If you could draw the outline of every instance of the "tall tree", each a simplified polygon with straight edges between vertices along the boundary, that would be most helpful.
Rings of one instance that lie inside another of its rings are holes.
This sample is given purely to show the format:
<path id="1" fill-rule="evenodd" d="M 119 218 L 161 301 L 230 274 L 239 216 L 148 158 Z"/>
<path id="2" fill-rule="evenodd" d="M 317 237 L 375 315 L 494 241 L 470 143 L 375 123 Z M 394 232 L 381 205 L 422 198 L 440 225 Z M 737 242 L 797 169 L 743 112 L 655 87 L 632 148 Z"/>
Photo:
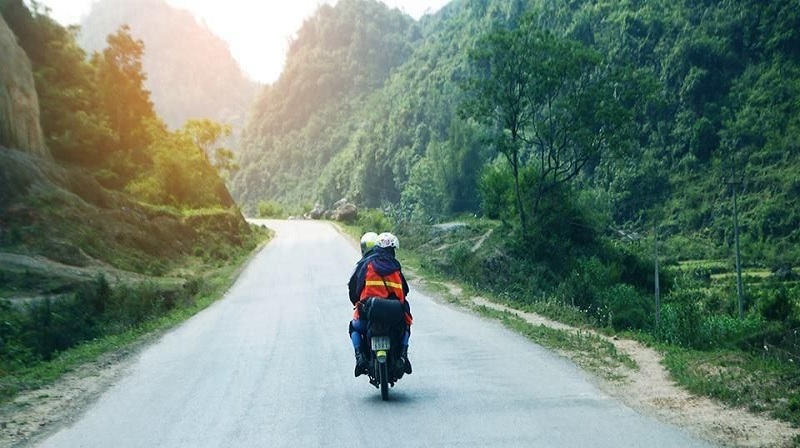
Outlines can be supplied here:
<path id="1" fill-rule="evenodd" d="M 534 16 L 526 15 L 516 29 L 499 28 L 482 37 L 471 54 L 470 61 L 475 75 L 465 84 L 469 99 L 462 105 L 462 114 L 476 119 L 493 129 L 492 144 L 508 161 L 513 176 L 517 211 L 522 233 L 526 233 L 528 209 L 535 214 L 543 197 L 554 188 L 575 178 L 589 162 L 597 162 L 604 152 L 623 146 L 631 120 L 631 113 L 623 104 L 628 98 L 630 89 L 620 75 L 604 70 L 599 54 L 577 42 L 537 29 Z M 533 169 L 534 186 L 521 185 L 520 174 L 527 168 Z M 530 202 L 524 199 L 530 186 Z"/>
<path id="2" fill-rule="evenodd" d="M 526 230 L 526 214 L 523 206 L 520 185 L 520 154 L 524 141 L 525 128 L 534 115 L 534 106 L 530 101 L 529 90 L 534 87 L 534 77 L 532 61 L 536 56 L 536 46 L 532 41 L 534 35 L 521 29 L 511 30 L 500 28 L 480 38 L 470 56 L 476 75 L 465 84 L 470 96 L 464 104 L 461 111 L 464 116 L 474 118 L 494 129 L 493 136 L 493 143 L 497 151 L 505 157 L 509 164 L 513 175 L 517 212 L 523 234 Z"/>
<path id="3" fill-rule="evenodd" d="M 145 150 L 149 143 L 149 135 L 144 123 L 156 119 L 154 108 L 144 84 L 146 76 L 142 68 L 142 57 L 144 53 L 144 45 L 142 41 L 133 38 L 127 26 L 122 26 L 116 33 L 109 35 L 107 39 L 108 47 L 101 52 L 93 54 L 92 63 L 96 69 L 96 86 L 100 98 L 101 106 L 108 117 L 112 129 L 119 137 L 119 148 L 122 153 L 122 160 L 129 160 L 139 165 L 147 163 L 148 158 Z M 130 172 L 122 172 L 123 177 L 130 176 Z M 117 167 L 124 171 L 129 169 Z"/>

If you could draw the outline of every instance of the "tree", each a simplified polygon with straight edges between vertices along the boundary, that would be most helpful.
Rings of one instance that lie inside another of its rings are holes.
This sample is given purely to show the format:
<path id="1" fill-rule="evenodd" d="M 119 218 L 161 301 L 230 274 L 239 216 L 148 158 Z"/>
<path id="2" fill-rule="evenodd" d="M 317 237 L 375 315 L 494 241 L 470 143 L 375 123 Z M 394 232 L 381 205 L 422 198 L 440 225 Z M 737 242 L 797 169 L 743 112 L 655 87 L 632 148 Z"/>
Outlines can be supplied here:
<path id="1" fill-rule="evenodd" d="M 129 160 L 138 165 L 150 163 L 145 150 L 149 143 L 149 136 L 145 123 L 156 118 L 153 105 L 148 92 L 144 87 L 146 76 L 143 70 L 141 61 L 144 53 L 144 45 L 142 41 L 133 38 L 127 25 L 123 25 L 116 33 L 109 35 L 107 39 L 108 47 L 101 52 L 93 55 L 92 64 L 95 68 L 96 86 L 102 111 L 109 117 L 110 127 L 119 138 L 119 155 L 125 165 L 120 165 L 116 169 L 128 172 L 119 173 L 125 176 L 132 176 L 132 168 L 123 161 Z"/>
<path id="2" fill-rule="evenodd" d="M 492 140 L 497 151 L 505 157 L 510 166 L 513 177 L 517 211 L 523 236 L 526 230 L 526 214 L 523 206 L 519 180 L 520 176 L 520 152 L 524 142 L 523 133 L 534 112 L 534 105 L 530 103 L 529 89 L 533 88 L 535 75 L 532 70 L 531 63 L 535 56 L 535 46 L 532 41 L 533 35 L 521 29 L 511 30 L 500 28 L 482 37 L 470 54 L 470 58 L 477 75 L 466 83 L 469 98 L 461 108 L 462 116 L 474 118 L 494 129 Z"/>
<path id="3" fill-rule="evenodd" d="M 527 207 L 535 214 L 544 195 L 560 185 L 574 179 L 589 162 L 597 163 L 604 152 L 623 146 L 632 114 L 621 104 L 628 100 L 629 89 L 623 81 L 623 75 L 606 70 L 598 53 L 575 41 L 558 37 L 536 29 L 533 16 L 527 15 L 518 28 L 510 30 L 499 28 L 480 38 L 469 58 L 475 75 L 466 85 L 468 99 L 462 107 L 462 114 L 476 119 L 492 129 L 492 144 L 508 161 L 513 176 L 517 211 L 523 236 L 527 230 Z M 520 185 L 520 174 L 528 166 L 534 170 L 534 186 Z M 522 201 L 528 192 L 531 199 Z"/>
<path id="4" fill-rule="evenodd" d="M 238 166 L 234 161 L 234 155 L 231 150 L 223 146 L 219 146 L 220 140 L 230 136 L 232 132 L 231 126 L 221 124 L 209 119 L 193 119 L 186 122 L 182 130 L 206 156 L 207 160 L 224 178 L 238 170 Z"/>
<path id="5" fill-rule="evenodd" d="M 152 120 L 145 124 L 150 144 L 147 149 L 148 156 L 152 161 L 152 167 L 147 170 L 142 170 L 134 181 L 128 184 L 127 189 L 141 200 L 149 203 L 170 205 L 178 207 L 198 208 L 223 206 L 227 207 L 233 204 L 225 186 L 203 149 L 197 142 L 208 143 L 207 139 L 202 138 L 198 140 L 198 130 L 207 131 L 205 138 L 214 133 L 212 129 L 223 128 L 210 120 L 208 128 L 201 126 L 202 122 L 189 123 L 185 128 L 172 132 L 167 129 L 165 124 L 159 120 Z"/>

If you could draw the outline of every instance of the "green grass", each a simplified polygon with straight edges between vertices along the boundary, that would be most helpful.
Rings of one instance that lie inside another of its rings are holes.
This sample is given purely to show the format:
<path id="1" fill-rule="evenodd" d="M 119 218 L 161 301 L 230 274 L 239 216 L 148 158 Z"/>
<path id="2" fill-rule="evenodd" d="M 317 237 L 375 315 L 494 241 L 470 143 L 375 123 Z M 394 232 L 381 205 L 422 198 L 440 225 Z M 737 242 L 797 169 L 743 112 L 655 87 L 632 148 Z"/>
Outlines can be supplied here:
<path id="1" fill-rule="evenodd" d="M 697 394 L 712 397 L 732 406 L 743 407 L 754 412 L 767 413 L 774 417 L 800 426 L 800 369 L 797 365 L 797 360 L 792 363 L 779 362 L 767 355 L 761 356 L 739 351 L 695 351 L 669 346 L 663 348 L 665 355 L 663 362 L 675 380 L 690 391 Z"/>

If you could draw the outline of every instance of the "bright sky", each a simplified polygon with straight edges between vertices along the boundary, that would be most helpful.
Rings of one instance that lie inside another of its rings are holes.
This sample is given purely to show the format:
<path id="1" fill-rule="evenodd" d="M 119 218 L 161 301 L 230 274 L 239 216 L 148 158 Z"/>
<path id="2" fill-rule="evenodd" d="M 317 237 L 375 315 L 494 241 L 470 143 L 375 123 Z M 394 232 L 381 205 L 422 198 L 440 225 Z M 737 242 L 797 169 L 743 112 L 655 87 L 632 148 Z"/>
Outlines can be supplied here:
<path id="1" fill-rule="evenodd" d="M 336 0 L 168 0 L 173 6 L 191 11 L 215 33 L 228 42 L 231 51 L 245 72 L 258 81 L 269 83 L 277 79 L 284 63 L 288 40 L 300 27 L 304 19 L 312 15 L 320 4 L 335 4 Z M 55 19 L 65 25 L 79 23 L 82 17 L 88 13 L 94 0 L 39 0 L 40 4 L 50 8 Z M 391 7 L 399 8 L 415 18 L 419 18 L 426 13 L 434 13 L 451 0 L 380 0 Z"/>

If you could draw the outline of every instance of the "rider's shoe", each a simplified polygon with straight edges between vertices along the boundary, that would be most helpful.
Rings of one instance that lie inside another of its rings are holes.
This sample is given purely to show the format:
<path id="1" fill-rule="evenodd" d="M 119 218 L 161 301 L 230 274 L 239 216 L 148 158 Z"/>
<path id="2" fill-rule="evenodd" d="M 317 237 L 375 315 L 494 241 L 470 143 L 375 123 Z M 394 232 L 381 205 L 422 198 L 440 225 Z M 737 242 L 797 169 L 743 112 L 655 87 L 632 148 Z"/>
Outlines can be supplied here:
<path id="1" fill-rule="evenodd" d="M 355 352 L 356 364 L 354 372 L 354 376 L 357 377 L 363 374 L 368 374 L 368 362 L 364 356 L 360 351 L 356 350 Z"/>
<path id="2" fill-rule="evenodd" d="M 408 348 L 407 346 L 403 348 L 402 357 L 402 358 L 404 365 L 404 370 L 403 368 L 404 373 L 409 374 L 413 373 L 412 372 L 412 367 L 410 361 L 408 357 Z"/>

